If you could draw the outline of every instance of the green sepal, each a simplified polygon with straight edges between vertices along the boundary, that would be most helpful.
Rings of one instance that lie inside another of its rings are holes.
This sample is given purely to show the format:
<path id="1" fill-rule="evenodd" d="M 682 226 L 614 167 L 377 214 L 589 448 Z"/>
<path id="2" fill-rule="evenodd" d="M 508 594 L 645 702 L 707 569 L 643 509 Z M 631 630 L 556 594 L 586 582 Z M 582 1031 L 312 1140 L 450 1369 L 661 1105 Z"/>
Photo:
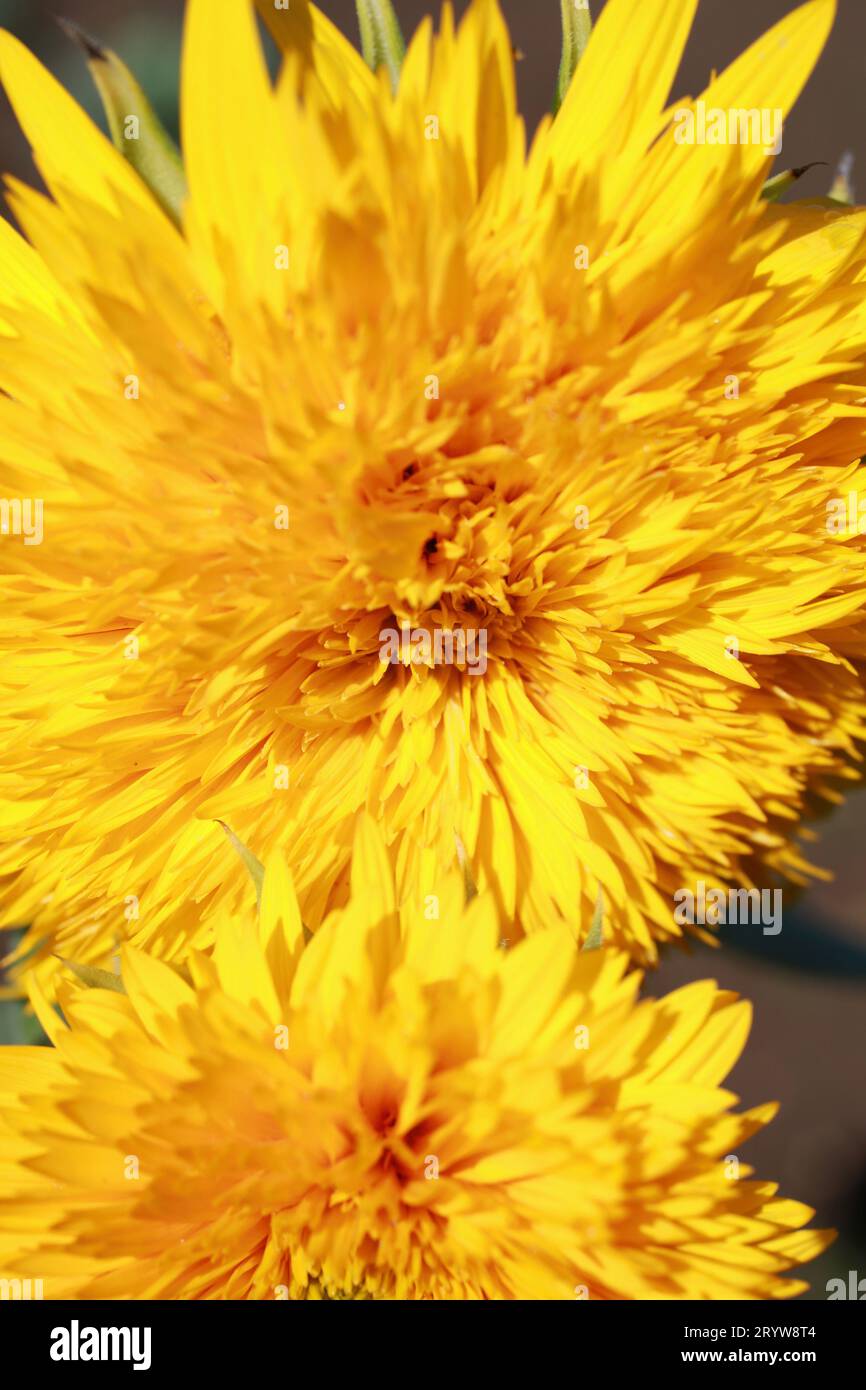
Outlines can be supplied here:
<path id="1" fill-rule="evenodd" d="M 455 839 L 458 863 L 462 872 L 464 885 L 464 902 L 466 906 L 478 895 L 478 888 L 475 882 L 467 853 L 461 837 L 456 834 Z"/>
<path id="2" fill-rule="evenodd" d="M 124 994 L 126 990 L 120 975 L 86 964 L 77 963 L 62 957 L 55 957 L 84 984 L 89 988 L 101 988 Z"/>
<path id="3" fill-rule="evenodd" d="M 603 922 L 604 908 L 602 889 L 599 887 L 596 904 L 589 933 L 582 947 L 582 951 L 593 951 L 602 947 L 604 940 Z"/>
<path id="4" fill-rule="evenodd" d="M 356 0 L 363 55 L 369 67 L 374 71 L 384 66 L 388 69 L 393 90 L 396 91 L 406 50 L 405 42 L 391 0 Z"/>
<path id="5" fill-rule="evenodd" d="M 562 18 L 563 40 L 562 54 L 553 108 L 554 113 L 558 111 L 564 100 L 576 69 L 589 41 L 592 25 L 592 20 L 588 0 L 560 0 Z"/>
<path id="6" fill-rule="evenodd" d="M 104 47 L 71 21 L 59 19 L 60 26 L 82 49 L 103 104 L 113 143 L 132 166 L 176 225 L 180 224 L 182 207 L 187 195 L 187 183 L 179 150 L 160 121 L 142 88 L 130 70 L 115 53 Z M 130 122 L 133 117 L 138 122 L 134 134 Z"/>
<path id="7" fill-rule="evenodd" d="M 812 168 L 824 163 L 824 161 L 815 161 L 810 164 L 782 172 L 766 180 L 761 191 L 761 197 L 764 201 L 775 202 L 807 172 Z"/>
<path id="8" fill-rule="evenodd" d="M 224 830 L 230 842 L 246 867 L 255 886 L 257 910 L 261 905 L 261 900 L 264 881 L 264 866 L 233 832 L 225 822 L 218 820 L 217 822 Z"/>

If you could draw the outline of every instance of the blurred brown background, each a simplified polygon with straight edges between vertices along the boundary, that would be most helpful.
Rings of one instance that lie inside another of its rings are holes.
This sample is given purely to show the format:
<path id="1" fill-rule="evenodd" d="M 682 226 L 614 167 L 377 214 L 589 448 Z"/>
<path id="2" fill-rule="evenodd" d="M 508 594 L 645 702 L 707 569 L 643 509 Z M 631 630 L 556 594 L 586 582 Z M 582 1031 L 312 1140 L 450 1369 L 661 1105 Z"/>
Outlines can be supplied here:
<path id="1" fill-rule="evenodd" d="M 762 938 L 755 928 L 730 930 L 723 951 L 670 952 L 648 985 L 653 994 L 707 973 L 755 1003 L 755 1023 L 747 1054 L 730 1083 L 748 1105 L 771 1098 L 783 1102 L 780 1117 L 743 1154 L 762 1177 L 778 1179 L 784 1193 L 816 1205 L 821 1223 L 838 1226 L 840 1240 L 809 1272 L 813 1298 L 824 1298 L 826 1279 L 854 1269 L 866 1277 L 866 1052 L 863 1039 L 866 1002 L 866 861 L 861 844 L 866 792 L 822 824 L 814 859 L 835 871 L 835 883 L 813 887 L 798 900 L 786 892 L 783 934 Z M 122 53 L 137 72 L 167 124 L 176 129 L 182 0 L 0 0 L 0 22 L 26 42 L 97 117 L 100 111 L 81 56 L 52 19 L 58 10 Z M 837 24 L 819 67 L 786 126 L 781 169 L 823 159 L 829 167 L 812 170 L 798 186 L 798 196 L 824 194 L 843 152 L 854 152 L 854 188 L 866 203 L 866 0 L 840 0 Z M 749 42 L 795 6 L 787 0 L 704 0 L 675 86 L 675 94 L 697 94 L 712 70 L 724 68 Z M 560 54 L 558 0 L 502 0 L 521 59 L 518 68 L 521 105 L 531 129 L 550 104 Z M 0 94 L 0 166 L 32 180 L 34 171 L 4 97 Z M 319 0 L 320 6 L 352 36 L 356 36 L 354 0 Z M 430 5 L 429 0 L 395 0 L 407 36 Z M 601 0 L 592 0 L 594 15 L 601 11 Z"/>

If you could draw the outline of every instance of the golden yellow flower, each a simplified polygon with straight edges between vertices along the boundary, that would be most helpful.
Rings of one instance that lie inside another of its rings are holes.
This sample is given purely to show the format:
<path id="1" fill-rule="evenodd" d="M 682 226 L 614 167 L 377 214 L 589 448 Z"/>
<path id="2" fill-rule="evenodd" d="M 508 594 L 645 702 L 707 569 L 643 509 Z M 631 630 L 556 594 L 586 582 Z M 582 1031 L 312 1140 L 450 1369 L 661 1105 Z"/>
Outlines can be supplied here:
<path id="1" fill-rule="evenodd" d="M 187 198 L 178 227 L 132 168 L 29 53 L 7 34 L 0 43 L 0 73 L 52 196 L 12 183 L 11 202 L 25 236 L 0 226 L 0 408 L 6 493 L 45 502 L 42 545 L 2 537 L 0 704 L 3 922 L 32 924 L 28 944 L 95 961 L 123 936 L 167 959 L 210 941 L 219 915 L 239 910 L 242 875 L 223 876 L 220 817 L 251 845 L 286 852 L 311 929 L 342 899 L 355 824 L 366 810 L 382 825 L 402 899 L 417 906 L 461 849 L 473 879 L 496 895 L 504 928 L 518 935 L 567 919 L 585 932 L 600 889 L 613 939 L 644 961 L 676 934 L 671 893 L 702 879 L 721 886 L 804 869 L 794 835 L 804 812 L 854 769 L 855 741 L 864 736 L 864 545 L 857 526 L 828 527 L 828 505 L 857 491 L 866 430 L 866 224 L 859 210 L 771 206 L 760 194 L 772 158 L 762 142 L 687 143 L 680 113 L 665 105 L 695 8 L 693 0 L 609 0 L 556 119 L 543 122 L 528 151 L 516 107 L 510 38 L 494 0 L 474 0 L 457 32 L 446 5 L 437 39 L 426 21 L 410 43 L 396 93 L 315 10 L 263 7 L 287 48 L 280 80 L 269 80 L 249 0 L 189 0 L 181 84 Z M 834 0 L 811 0 L 763 38 L 706 89 L 703 111 L 788 112 L 831 27 Z"/>
<path id="2" fill-rule="evenodd" d="M 709 981 L 696 982 L 660 1000 L 635 1001 L 639 980 L 625 954 L 606 949 L 577 953 L 570 932 L 558 925 L 502 951 L 496 903 L 485 893 L 464 907 L 461 877 L 451 874 L 428 913 L 398 911 L 383 842 L 363 825 L 353 860 L 351 901 L 331 915 L 307 946 L 287 871 L 279 855 L 268 861 L 259 916 L 220 922 L 214 957 L 191 953 L 188 979 L 133 946 L 123 950 L 123 992 L 60 981 L 61 1024 L 34 984 L 34 1002 L 53 1038 L 54 1048 L 0 1048 L 0 1275 L 42 1280 L 45 1298 L 734 1299 L 790 1297 L 806 1285 L 779 1275 L 823 1250 L 829 1233 L 802 1229 L 813 1213 L 776 1195 L 776 1185 L 749 1180 L 739 1145 L 773 1116 L 773 1105 L 734 1114 L 732 1094 L 720 1088 L 749 1031 L 750 1008 Z"/>

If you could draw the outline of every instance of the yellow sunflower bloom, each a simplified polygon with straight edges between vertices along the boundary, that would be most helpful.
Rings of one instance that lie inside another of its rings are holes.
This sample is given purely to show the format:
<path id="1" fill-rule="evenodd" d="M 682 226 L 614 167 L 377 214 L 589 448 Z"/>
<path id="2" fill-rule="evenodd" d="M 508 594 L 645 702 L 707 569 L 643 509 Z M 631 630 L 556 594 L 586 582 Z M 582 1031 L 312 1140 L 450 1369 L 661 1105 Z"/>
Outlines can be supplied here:
<path id="1" fill-rule="evenodd" d="M 250 0 L 189 0 L 183 61 L 182 120 L 187 197 L 177 226 L 143 179 L 14 37 L 0 39 L 0 72 L 51 196 L 12 183 L 11 202 L 24 236 L 0 224 L 0 421 L 6 501 L 39 501 L 43 534 L 0 538 L 2 922 L 32 925 L 28 942 L 82 960 L 102 960 L 119 936 L 168 959 L 212 940 L 215 921 L 241 904 L 242 873 L 223 878 L 220 818 L 250 844 L 286 852 L 310 928 L 344 899 L 350 848 L 362 813 L 381 824 L 402 898 L 417 905 L 461 852 L 473 881 L 495 893 L 503 927 L 517 935 L 568 919 L 584 934 L 601 891 L 612 938 L 642 961 L 678 934 L 671 894 L 695 882 L 759 882 L 770 869 L 805 872 L 794 833 L 815 799 L 852 776 L 864 722 L 864 550 L 858 526 L 830 527 L 827 508 L 857 493 L 866 432 L 866 219 L 854 209 L 775 207 L 759 196 L 773 155 L 761 141 L 680 139 L 709 111 L 787 114 L 816 60 L 833 19 L 833 0 L 800 7 L 679 111 L 665 105 L 694 12 L 695 0 L 609 0 L 556 118 L 544 120 L 529 149 L 516 107 L 510 37 L 494 0 L 475 0 L 458 29 L 446 5 L 437 38 L 427 20 L 411 41 L 395 92 L 314 9 L 261 6 L 287 50 L 278 82 L 269 80 Z"/>
<path id="2" fill-rule="evenodd" d="M 639 977 L 619 951 L 576 952 L 571 934 L 560 925 L 501 950 L 497 905 L 485 892 L 465 907 L 460 874 L 449 875 L 433 911 L 409 915 L 398 910 L 383 841 L 362 825 L 353 862 L 350 902 L 330 915 L 307 946 L 285 861 L 272 856 L 265 874 L 260 914 L 220 922 L 214 956 L 190 953 L 188 978 L 134 946 L 123 949 L 123 992 L 60 981 L 61 1023 L 34 986 L 34 1001 L 55 1046 L 0 1049 L 0 1275 L 41 1281 L 44 1298 L 241 1299 L 761 1299 L 791 1297 L 806 1285 L 779 1275 L 822 1251 L 830 1233 L 804 1229 L 811 1209 L 776 1196 L 776 1185 L 750 1180 L 737 1150 L 775 1111 L 771 1105 L 736 1114 L 721 1082 L 741 1051 L 750 1024 L 750 1006 L 704 980 L 657 1000 L 636 1001 Z"/>

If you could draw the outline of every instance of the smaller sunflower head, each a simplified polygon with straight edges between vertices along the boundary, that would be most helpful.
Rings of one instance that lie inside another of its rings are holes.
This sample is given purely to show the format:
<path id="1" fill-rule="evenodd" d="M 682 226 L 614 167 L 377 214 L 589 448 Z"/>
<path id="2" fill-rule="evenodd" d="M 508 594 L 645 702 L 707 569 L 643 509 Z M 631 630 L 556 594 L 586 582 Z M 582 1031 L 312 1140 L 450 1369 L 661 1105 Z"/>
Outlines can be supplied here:
<path id="1" fill-rule="evenodd" d="M 503 950 L 495 905 L 484 892 L 466 904 L 458 875 L 411 917 L 397 909 L 384 845 L 365 822 L 355 847 L 350 898 L 309 940 L 281 857 L 268 861 L 257 918 L 221 922 L 213 955 L 192 954 L 185 974 L 127 946 L 120 979 L 68 979 L 60 988 L 61 1021 L 32 984 L 34 1005 L 51 1033 L 54 1048 L 5 1048 L 0 1057 L 0 1270 L 7 1277 L 42 1277 L 46 1298 L 239 1299 L 522 1299 L 769 1298 L 793 1296 L 806 1286 L 778 1276 L 822 1250 L 827 1233 L 802 1230 L 812 1211 L 775 1196 L 775 1185 L 750 1181 L 739 1145 L 773 1115 L 770 1105 L 738 1115 L 720 1084 L 741 1050 L 749 1025 L 749 1006 L 704 981 L 657 1000 L 637 1001 L 638 980 L 623 954 L 607 949 L 578 952 L 569 932 L 556 926 Z"/>

